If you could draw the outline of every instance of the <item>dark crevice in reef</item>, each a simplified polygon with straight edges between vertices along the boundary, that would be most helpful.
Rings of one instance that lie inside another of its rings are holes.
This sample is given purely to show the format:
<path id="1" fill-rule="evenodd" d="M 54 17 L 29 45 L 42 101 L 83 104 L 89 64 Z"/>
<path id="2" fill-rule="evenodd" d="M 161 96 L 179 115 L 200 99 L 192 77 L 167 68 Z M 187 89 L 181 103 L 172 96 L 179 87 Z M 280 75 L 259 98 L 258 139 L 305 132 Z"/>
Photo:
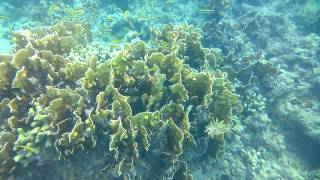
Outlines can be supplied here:
<path id="1" fill-rule="evenodd" d="M 281 108 L 279 105 L 281 100 L 289 98 L 288 97 L 284 97 L 279 99 L 276 103 L 271 103 L 269 107 L 277 107 L 269 115 L 274 121 L 281 129 L 285 139 L 284 140 L 286 143 L 286 148 L 293 153 L 297 155 L 296 156 L 305 166 L 309 170 L 315 170 L 320 168 L 320 140 L 315 135 L 310 133 L 310 130 L 306 124 L 303 124 L 304 120 L 298 118 L 303 118 L 303 116 L 299 116 L 297 112 L 292 112 L 288 113 L 280 110 Z M 308 119 L 311 121 L 313 119 Z"/>
<path id="2" fill-rule="evenodd" d="M 297 123 L 293 123 L 284 128 L 285 133 L 284 134 L 288 143 L 288 149 L 296 153 L 298 158 L 301 159 L 309 170 L 315 170 L 319 168 L 320 166 L 320 144 L 319 140 L 312 138 L 305 134 L 305 131 L 301 125 Z"/>

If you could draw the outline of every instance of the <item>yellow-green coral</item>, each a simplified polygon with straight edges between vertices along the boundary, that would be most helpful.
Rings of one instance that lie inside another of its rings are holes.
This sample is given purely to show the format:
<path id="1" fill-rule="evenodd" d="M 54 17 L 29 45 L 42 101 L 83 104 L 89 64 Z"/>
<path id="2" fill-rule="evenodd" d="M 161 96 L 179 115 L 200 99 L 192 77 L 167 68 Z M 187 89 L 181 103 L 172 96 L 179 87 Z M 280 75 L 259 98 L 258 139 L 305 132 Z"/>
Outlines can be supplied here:
<path id="1" fill-rule="evenodd" d="M 0 68 L 4 70 L 0 75 L 0 84 L 4 85 L 0 90 L 0 96 L 2 100 L 0 106 L 0 113 L 6 116 L 6 124 L 1 122 L 1 131 L 15 132 L 15 142 L 11 149 L 5 144 L 0 147 L 5 148 L 4 155 L 10 154 L 17 164 L 21 164 L 27 167 L 40 159 L 46 159 L 48 153 L 55 154 L 59 158 L 67 159 L 83 152 L 91 152 L 102 146 L 108 158 L 106 169 L 114 175 L 126 177 L 127 175 L 134 176 L 135 167 L 147 162 L 150 157 L 161 159 L 163 165 L 161 173 L 178 165 L 178 161 L 186 148 L 195 148 L 197 141 L 196 137 L 206 136 L 206 131 L 211 135 L 211 131 L 197 128 L 198 123 L 204 123 L 204 127 L 212 127 L 211 119 L 217 119 L 218 124 L 224 123 L 228 124 L 231 120 L 231 111 L 238 98 L 231 90 L 226 76 L 223 72 L 209 70 L 202 68 L 213 51 L 201 47 L 199 34 L 190 26 L 166 26 L 156 37 L 157 45 L 151 48 L 144 41 L 138 41 L 126 44 L 123 49 L 100 62 L 93 55 L 84 62 L 74 60 L 69 57 L 71 49 L 77 46 L 85 46 L 91 38 L 87 26 L 76 23 L 65 22 L 46 29 L 53 34 L 48 36 L 40 30 L 27 31 L 16 34 L 17 50 L 12 59 L 0 62 Z M 192 178 L 186 172 L 186 167 L 181 163 L 181 177 Z M 200 108 L 204 114 L 196 113 Z M 195 132 L 200 133 L 195 136 Z"/>

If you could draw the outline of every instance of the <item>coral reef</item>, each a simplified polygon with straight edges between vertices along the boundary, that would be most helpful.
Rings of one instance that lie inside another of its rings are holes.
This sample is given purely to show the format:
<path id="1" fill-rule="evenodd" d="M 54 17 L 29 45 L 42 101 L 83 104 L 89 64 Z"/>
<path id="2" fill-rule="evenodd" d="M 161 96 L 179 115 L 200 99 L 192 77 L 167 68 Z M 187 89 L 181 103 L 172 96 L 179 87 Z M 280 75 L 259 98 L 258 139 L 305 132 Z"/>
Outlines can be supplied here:
<path id="1" fill-rule="evenodd" d="M 2 57 L 0 66 L 3 70 L 1 74 L 1 119 L 1 157 L 4 161 L 4 168 L 15 168 L 11 171 L 1 168 L 1 172 L 6 172 L 1 177 L 10 177 L 23 168 L 28 168 L 34 164 L 45 164 L 57 158 L 61 161 L 71 158 L 82 152 L 90 152 L 104 144 L 105 152 L 109 157 L 105 164 L 101 164 L 101 170 L 109 177 L 133 178 L 137 177 L 146 178 L 152 177 L 193 179 L 188 173 L 183 156 L 185 150 L 195 148 L 199 138 L 212 137 L 212 141 L 219 142 L 232 126 L 232 108 L 238 103 L 238 96 L 232 92 L 232 88 L 228 82 L 226 74 L 220 71 L 206 70 L 200 66 L 205 64 L 205 57 L 212 51 L 201 47 L 199 35 L 191 26 L 181 26 L 177 27 L 169 25 L 159 32 L 155 32 L 156 46 L 151 48 L 144 42 L 139 40 L 126 44 L 122 50 L 106 59 L 99 61 L 93 56 L 85 61 L 71 61 L 71 50 L 77 48 L 85 48 L 91 39 L 90 29 L 87 25 L 75 22 L 63 22 L 48 28 L 20 31 L 15 34 L 16 52 L 10 57 Z M 152 159 L 158 159 L 162 167 L 157 167 Z M 216 125 L 222 132 L 213 132 Z M 191 69 L 190 64 L 195 65 L 196 69 Z M 205 128 L 194 128 L 201 124 Z M 211 131 L 206 134 L 205 126 Z M 149 170 L 145 172 L 140 172 L 142 168 Z M 221 128 L 220 123 L 226 124 Z M 219 138 L 211 134 L 218 134 Z"/>
<path id="2" fill-rule="evenodd" d="M 320 70 L 319 3 L 315 0 L 289 1 L 225 0 L 194 1 L 172 0 L 157 1 L 151 0 L 69 0 L 41 1 L 2 0 L 0 6 L 0 179 L 194 179 L 319 179 L 319 104 Z"/>

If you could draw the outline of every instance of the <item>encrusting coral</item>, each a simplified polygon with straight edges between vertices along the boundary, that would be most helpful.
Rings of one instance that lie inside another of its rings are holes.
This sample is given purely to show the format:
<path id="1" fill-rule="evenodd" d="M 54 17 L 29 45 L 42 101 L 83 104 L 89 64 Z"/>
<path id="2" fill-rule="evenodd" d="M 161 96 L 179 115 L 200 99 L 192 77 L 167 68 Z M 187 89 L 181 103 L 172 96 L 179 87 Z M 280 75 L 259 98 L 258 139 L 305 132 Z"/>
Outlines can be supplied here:
<path id="1" fill-rule="evenodd" d="M 213 50 L 202 48 L 200 42 L 200 34 L 190 26 L 183 26 L 175 27 L 171 25 L 166 26 L 163 31 L 156 33 L 155 38 L 157 42 L 155 46 L 151 46 L 139 40 L 124 45 L 123 49 L 109 59 L 99 60 L 93 56 L 85 62 L 71 61 L 69 57 L 71 50 L 77 46 L 85 46 L 91 39 L 90 30 L 87 25 L 74 22 L 63 22 L 50 28 L 16 33 L 16 53 L 11 57 L 0 57 L 0 99 L 1 126 L 0 139 L 0 158 L 3 162 L 0 171 L 3 177 L 7 177 L 14 171 L 13 167 L 28 166 L 36 162 L 54 160 L 54 154 L 60 159 L 69 159 L 81 151 L 89 152 L 96 148 L 99 142 L 106 144 L 105 152 L 110 158 L 106 165 L 101 166 L 109 176 L 113 176 L 125 178 L 140 177 L 149 178 L 148 172 L 156 172 L 155 177 L 171 177 L 187 179 L 192 179 L 191 175 L 187 173 L 187 167 L 183 160 L 182 155 L 186 148 L 197 148 L 198 138 L 212 136 L 214 141 L 220 141 L 224 134 L 220 132 L 215 140 L 217 132 L 211 132 L 214 124 L 225 124 L 229 129 L 232 125 L 232 108 L 237 104 L 238 96 L 233 93 L 225 73 L 217 70 L 207 70 L 203 67 Z M 158 159 L 161 166 L 156 168 L 152 159 Z M 139 172 L 137 167 L 144 167 L 146 172 Z"/>

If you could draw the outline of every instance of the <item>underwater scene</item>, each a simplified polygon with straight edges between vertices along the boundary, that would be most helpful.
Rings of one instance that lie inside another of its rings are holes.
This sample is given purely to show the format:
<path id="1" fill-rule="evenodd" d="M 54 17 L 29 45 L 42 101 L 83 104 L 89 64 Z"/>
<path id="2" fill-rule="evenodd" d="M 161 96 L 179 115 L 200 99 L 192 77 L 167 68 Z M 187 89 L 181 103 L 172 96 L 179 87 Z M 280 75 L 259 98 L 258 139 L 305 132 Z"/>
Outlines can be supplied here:
<path id="1" fill-rule="evenodd" d="M 0 180 L 298 180 L 320 180 L 320 0 L 0 0 Z"/>

